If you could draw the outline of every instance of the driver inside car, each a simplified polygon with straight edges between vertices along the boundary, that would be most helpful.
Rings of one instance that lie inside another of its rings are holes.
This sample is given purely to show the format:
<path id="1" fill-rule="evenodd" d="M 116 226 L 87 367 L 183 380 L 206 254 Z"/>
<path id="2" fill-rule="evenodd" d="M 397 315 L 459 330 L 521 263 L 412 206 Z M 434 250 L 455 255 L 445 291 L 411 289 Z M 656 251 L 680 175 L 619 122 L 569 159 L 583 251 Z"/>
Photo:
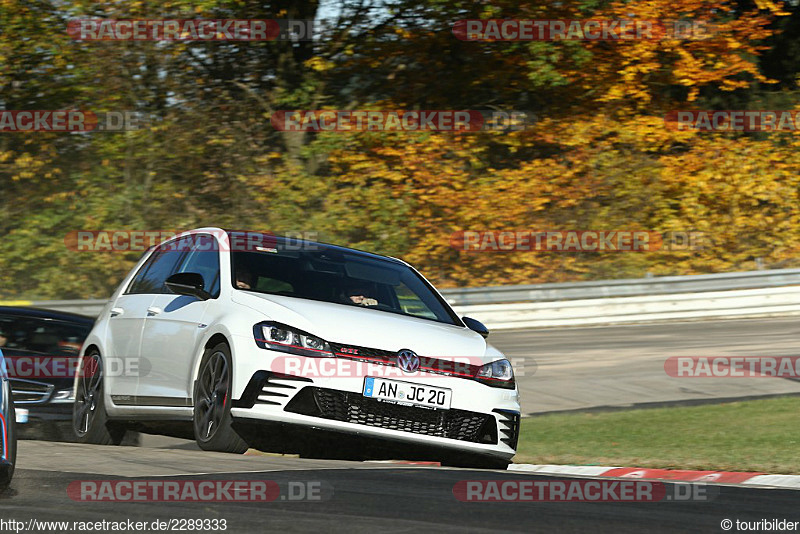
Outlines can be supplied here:
<path id="1" fill-rule="evenodd" d="M 344 302 L 351 303 L 363 306 L 376 306 L 379 304 L 377 300 L 371 297 L 370 292 L 363 285 L 353 284 L 346 288 Z"/>
<path id="2" fill-rule="evenodd" d="M 247 267 L 243 266 L 239 266 L 236 270 L 236 280 L 235 284 L 238 289 L 243 289 L 248 290 L 252 289 L 256 284 L 256 280 L 254 275 Z"/>

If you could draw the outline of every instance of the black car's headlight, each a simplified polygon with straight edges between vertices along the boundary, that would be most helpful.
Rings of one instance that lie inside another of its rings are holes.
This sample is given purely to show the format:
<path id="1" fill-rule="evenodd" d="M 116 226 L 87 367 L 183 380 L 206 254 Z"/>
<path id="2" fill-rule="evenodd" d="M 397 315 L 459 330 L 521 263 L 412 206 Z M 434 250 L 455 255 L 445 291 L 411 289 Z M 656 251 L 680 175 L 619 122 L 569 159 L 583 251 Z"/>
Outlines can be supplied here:
<path id="1" fill-rule="evenodd" d="M 328 343 L 322 339 L 300 330 L 280 323 L 270 322 L 257 324 L 254 328 L 255 341 L 259 347 L 294 354 L 313 357 L 334 357 L 333 353 Z"/>
<path id="2" fill-rule="evenodd" d="M 507 359 L 502 359 L 482 366 L 476 375 L 475 379 L 489 386 L 510 389 L 514 389 L 515 383 L 513 369 L 511 364 Z"/>

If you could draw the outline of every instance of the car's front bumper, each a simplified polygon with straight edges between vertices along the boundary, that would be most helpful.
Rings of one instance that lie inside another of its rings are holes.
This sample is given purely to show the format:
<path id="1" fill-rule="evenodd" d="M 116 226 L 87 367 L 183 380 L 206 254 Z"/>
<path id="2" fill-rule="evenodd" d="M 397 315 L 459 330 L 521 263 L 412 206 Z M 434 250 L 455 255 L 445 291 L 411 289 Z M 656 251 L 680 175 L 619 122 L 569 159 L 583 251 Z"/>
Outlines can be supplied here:
<path id="1" fill-rule="evenodd" d="M 330 376 L 292 376 L 270 370 L 270 364 L 283 355 L 269 350 L 255 348 L 252 354 L 235 358 L 236 379 L 231 413 L 234 419 L 252 424 L 261 421 L 315 429 L 415 446 L 508 459 L 514 457 L 519 430 L 519 399 L 517 390 L 496 388 L 468 379 L 429 373 L 404 374 L 397 369 L 379 369 L 372 367 L 373 372 L 353 373 L 353 366 L 348 367 L 348 377 L 335 372 Z M 449 389 L 453 392 L 450 410 L 435 410 L 383 402 L 363 396 L 364 378 L 377 375 L 381 377 Z"/>
<path id="2" fill-rule="evenodd" d="M 11 378 L 10 381 L 13 392 L 14 403 L 18 410 L 25 410 L 29 420 L 53 421 L 62 421 L 71 420 L 74 400 L 74 394 L 72 384 L 63 380 L 48 382 L 40 380 Z"/>
<path id="3" fill-rule="evenodd" d="M 71 421 L 74 401 L 71 400 L 63 402 L 54 402 L 42 405 L 20 405 L 17 409 L 22 409 L 27 411 L 27 421 L 32 423 L 37 421 L 46 422 L 58 422 Z"/>

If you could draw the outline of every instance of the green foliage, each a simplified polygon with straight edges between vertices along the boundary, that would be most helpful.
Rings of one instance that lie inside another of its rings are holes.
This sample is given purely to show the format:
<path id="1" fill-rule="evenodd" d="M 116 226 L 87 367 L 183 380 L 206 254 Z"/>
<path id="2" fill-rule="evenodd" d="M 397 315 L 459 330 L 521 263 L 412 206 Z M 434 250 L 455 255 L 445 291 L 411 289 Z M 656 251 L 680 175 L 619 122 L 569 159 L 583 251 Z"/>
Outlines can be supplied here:
<path id="1" fill-rule="evenodd" d="M 152 118 L 145 129 L 122 133 L 1 133 L 0 142 L 0 298 L 74 298 L 106 296 L 139 257 L 133 252 L 73 252 L 63 240 L 73 230 L 180 230 L 205 225 L 287 232 L 314 231 L 326 240 L 408 259 L 439 285 L 523 283 L 706 272 L 795 265 L 799 246 L 797 137 L 790 134 L 734 135 L 667 131 L 662 118 L 666 111 L 696 106 L 786 107 L 793 105 L 797 62 L 778 51 L 796 34 L 797 8 L 788 15 L 728 7 L 705 0 L 650 0 L 634 3 L 595 1 L 523 3 L 501 0 L 489 4 L 452 0 L 394 0 L 382 5 L 344 1 L 339 22 L 321 26 L 317 40 L 297 42 L 81 42 L 65 34 L 69 18 L 316 18 L 318 1 L 69 0 L 65 2 L 5 0 L 0 2 L 0 101 L 5 109 L 81 109 L 138 112 Z M 677 12 L 703 19 L 718 14 L 721 33 L 708 41 L 487 43 L 459 41 L 451 31 L 454 20 L 473 18 L 623 18 L 630 12 L 645 18 L 668 18 Z M 273 130 L 268 120 L 277 109 L 516 109 L 536 112 L 540 121 L 528 131 L 463 134 L 362 132 L 290 133 Z M 452 232 L 468 230 L 599 229 L 696 230 L 710 233 L 713 246 L 700 251 L 638 254 L 540 253 L 463 253 L 449 247 Z M 761 71 L 758 57 L 765 42 L 767 61 Z"/>

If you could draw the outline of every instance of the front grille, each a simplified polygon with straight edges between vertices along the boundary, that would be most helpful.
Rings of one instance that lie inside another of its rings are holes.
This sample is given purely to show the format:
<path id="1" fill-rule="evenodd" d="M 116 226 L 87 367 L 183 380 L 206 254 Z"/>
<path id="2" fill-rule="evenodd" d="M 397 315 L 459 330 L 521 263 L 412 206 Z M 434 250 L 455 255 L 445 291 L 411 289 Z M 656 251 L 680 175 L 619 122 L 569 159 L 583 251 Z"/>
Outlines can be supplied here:
<path id="1" fill-rule="evenodd" d="M 329 343 L 332 350 L 337 357 L 358 361 L 362 361 L 379 365 L 397 366 L 397 352 L 364 347 L 347 346 L 336 343 Z M 433 357 L 419 356 L 420 364 L 420 370 L 425 372 L 450 376 L 455 376 L 463 378 L 474 379 L 481 368 L 481 365 Z"/>
<path id="2" fill-rule="evenodd" d="M 13 400 L 15 404 L 44 404 L 49 400 L 55 387 L 51 384 L 44 383 L 21 379 L 10 379 Z"/>
<path id="3" fill-rule="evenodd" d="M 365 397 L 358 393 L 312 387 L 304 387 L 285 408 L 285 411 L 332 420 L 399 431 L 484 444 L 496 444 L 498 440 L 496 418 L 492 415 L 456 409 L 444 410 L 432 410 L 418 407 L 397 405 Z"/>
<path id="4" fill-rule="evenodd" d="M 388 364 L 393 363 L 397 353 L 396 351 L 389 351 L 378 349 L 357 346 L 344 345 L 331 342 L 329 344 L 333 352 L 339 356 L 350 357 L 354 359 L 377 360 Z M 356 351 L 355 354 L 342 351 L 345 350 Z"/>

